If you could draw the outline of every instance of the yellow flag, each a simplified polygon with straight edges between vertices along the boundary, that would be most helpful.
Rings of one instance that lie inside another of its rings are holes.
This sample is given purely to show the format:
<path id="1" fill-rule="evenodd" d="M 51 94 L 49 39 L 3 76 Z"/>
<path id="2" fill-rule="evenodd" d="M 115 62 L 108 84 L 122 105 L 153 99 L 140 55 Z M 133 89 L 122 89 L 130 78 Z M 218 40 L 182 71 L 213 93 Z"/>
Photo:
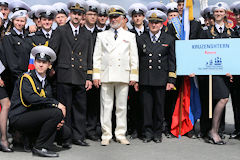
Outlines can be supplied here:
<path id="1" fill-rule="evenodd" d="M 193 13 L 193 0 L 186 0 L 186 7 L 189 8 L 189 19 L 191 22 L 194 18 Z"/>

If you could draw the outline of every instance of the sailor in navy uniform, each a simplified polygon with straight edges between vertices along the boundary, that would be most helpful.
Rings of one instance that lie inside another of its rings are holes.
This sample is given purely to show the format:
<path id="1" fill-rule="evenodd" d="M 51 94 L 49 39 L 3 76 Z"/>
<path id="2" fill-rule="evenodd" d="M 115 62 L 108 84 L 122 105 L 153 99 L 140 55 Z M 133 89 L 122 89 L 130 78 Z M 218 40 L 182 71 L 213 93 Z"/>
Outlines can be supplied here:
<path id="1" fill-rule="evenodd" d="M 93 86 L 93 88 L 89 91 L 87 93 L 87 138 L 94 141 L 100 141 L 100 133 L 97 134 L 97 124 L 101 123 L 100 122 L 100 89 L 97 88 Z M 91 33 L 93 42 L 93 48 L 95 44 L 98 31 L 97 27 L 96 26 L 97 19 L 100 8 L 100 4 L 96 1 L 88 0 L 86 2 L 88 6 L 88 10 L 86 13 L 85 19 L 86 23 L 85 24 L 85 28 Z M 99 124 L 98 127 L 100 127 Z"/>
<path id="2" fill-rule="evenodd" d="M 109 7 L 110 6 L 104 3 L 100 3 L 100 6 L 98 15 L 97 22 L 96 26 L 98 30 L 98 32 L 100 32 L 110 29 L 110 27 L 107 23 L 108 17 Z"/>
<path id="3" fill-rule="evenodd" d="M 81 27 L 80 24 L 81 19 L 83 18 L 88 7 L 84 0 L 70 0 L 68 3 L 68 7 L 70 10 L 70 18 L 69 22 L 62 26 L 59 26 L 55 31 L 51 39 L 50 38 L 49 46 L 55 50 L 58 57 L 56 62 L 53 66 L 56 72 L 57 78 L 57 99 L 67 107 L 66 125 L 68 125 L 72 130 L 72 139 L 73 143 L 78 145 L 85 146 L 90 145 L 85 141 L 86 125 L 86 117 L 87 105 L 86 92 L 91 89 L 92 85 L 92 60 L 93 48 L 92 35 L 85 27 Z"/>
<path id="4" fill-rule="evenodd" d="M 33 135 L 37 135 L 37 137 L 32 150 L 33 155 L 44 157 L 58 157 L 58 153 L 53 152 L 49 150 L 54 141 L 57 129 L 63 128 L 63 119 L 66 114 L 66 110 L 65 106 L 60 103 L 52 97 L 51 93 L 51 87 L 46 78 L 46 72 L 51 63 L 55 61 L 56 57 L 55 52 L 51 48 L 44 46 L 37 46 L 32 49 L 31 53 L 35 58 L 35 69 L 30 72 L 23 74 L 16 84 L 14 90 L 11 100 L 11 105 L 9 113 L 9 119 L 11 127 L 22 132 L 26 135 L 32 136 Z"/>
<path id="5" fill-rule="evenodd" d="M 7 67 L 10 71 L 10 83 L 9 87 L 10 93 L 12 92 L 14 85 L 16 81 L 21 75 L 23 73 L 27 71 L 28 69 L 29 58 L 30 56 L 31 45 L 27 40 L 26 42 L 26 37 L 28 37 L 28 33 L 25 30 L 25 26 L 27 18 L 27 11 L 25 10 L 19 10 L 12 14 L 11 19 L 13 23 L 13 27 L 10 32 L 7 32 L 2 42 L 3 50 L 3 52 L 5 55 L 7 63 Z M 23 21 L 23 24 L 19 24 L 18 20 L 20 19 Z"/>
<path id="6" fill-rule="evenodd" d="M 220 129 L 219 130 L 220 123 L 226 103 L 228 102 L 229 93 L 229 82 L 233 80 L 231 75 L 226 73 L 228 75 L 226 76 L 213 76 L 213 100 L 214 100 L 216 105 L 215 105 L 213 114 L 212 125 L 211 129 L 208 134 L 209 142 L 216 144 L 221 145 L 225 144 L 218 132 Z M 223 2 L 217 2 L 212 9 L 214 16 L 215 20 L 215 24 L 214 26 L 210 26 L 208 29 L 203 31 L 201 35 L 201 38 L 206 39 L 230 38 L 235 37 L 233 29 L 226 25 L 224 21 L 226 14 L 226 12 L 229 8 L 227 4 Z"/>
<path id="7" fill-rule="evenodd" d="M 57 13 L 55 9 L 52 6 L 48 5 L 42 5 L 42 7 L 37 9 L 35 15 L 36 17 L 40 18 L 42 28 L 34 34 L 33 35 L 30 39 L 30 43 L 33 45 L 31 46 L 42 45 L 46 44 L 46 41 L 49 41 L 53 33 L 52 26 L 54 19 Z"/>
<path id="8" fill-rule="evenodd" d="M 28 14 L 29 18 L 31 18 L 35 24 L 36 26 L 36 31 L 39 31 L 41 28 L 42 27 L 40 18 L 38 17 L 36 17 L 36 11 L 42 8 L 43 8 L 43 6 L 38 4 L 39 5 L 35 5 L 31 6 L 31 10 Z"/>
<path id="9" fill-rule="evenodd" d="M 69 10 L 66 4 L 61 2 L 58 2 L 52 5 L 52 6 L 57 12 L 57 14 L 55 18 L 55 22 L 56 22 L 58 26 L 61 26 L 66 24 L 68 20 L 68 15 L 70 11 Z"/>
<path id="10" fill-rule="evenodd" d="M 0 27 L 1 39 L 4 37 L 5 33 L 5 32 L 9 32 L 11 28 L 12 24 L 8 17 L 10 12 L 8 5 L 9 7 L 9 1 L 7 0 L 0 0 L 0 11 L 3 15 L 4 19 L 3 20 L 3 25 Z"/>
<path id="11" fill-rule="evenodd" d="M 140 106 L 139 92 L 136 92 L 133 86 L 130 86 L 129 89 L 129 96 L 128 103 L 129 107 L 128 116 L 128 133 L 132 136 L 129 138 L 134 139 L 138 137 L 141 137 L 142 132 L 143 116 L 142 109 Z M 138 36 L 141 36 L 143 33 L 148 32 L 148 28 L 147 23 L 144 19 L 145 19 L 145 15 L 147 11 L 147 7 L 144 5 L 140 3 L 135 3 L 131 5 L 128 10 L 128 14 L 132 19 L 131 18 L 133 28 L 131 29 L 129 29 L 129 31 L 136 34 L 136 38 Z"/>
<path id="12" fill-rule="evenodd" d="M 146 143 L 152 140 L 157 143 L 162 143 L 162 130 L 164 114 L 165 92 L 174 88 L 174 86 L 176 79 L 176 68 L 175 49 L 174 38 L 169 35 L 163 31 L 163 23 L 167 18 L 166 14 L 159 10 L 150 10 L 147 14 L 147 18 L 149 21 L 149 29 L 150 31 L 143 34 L 139 37 L 137 37 L 138 50 L 139 54 L 139 81 L 140 101 L 142 106 L 144 110 L 143 115 L 144 113 L 143 133 L 144 137 L 143 142 Z"/>

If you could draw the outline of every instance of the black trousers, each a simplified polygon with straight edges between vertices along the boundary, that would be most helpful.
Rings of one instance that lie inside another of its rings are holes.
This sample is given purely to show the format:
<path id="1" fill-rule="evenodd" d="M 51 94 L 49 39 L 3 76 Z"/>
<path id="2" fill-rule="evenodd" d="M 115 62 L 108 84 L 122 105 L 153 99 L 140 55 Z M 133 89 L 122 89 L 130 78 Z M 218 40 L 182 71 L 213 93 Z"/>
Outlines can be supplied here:
<path id="1" fill-rule="evenodd" d="M 50 149 L 49 148 L 53 143 L 54 142 L 57 129 L 57 124 L 60 123 L 63 118 L 63 115 L 60 109 L 56 108 L 45 108 L 47 109 L 42 109 L 29 111 L 24 113 L 20 115 L 19 116 L 18 120 L 12 124 L 10 124 L 11 126 L 12 127 L 24 133 L 24 135 L 31 135 L 31 133 L 36 134 L 36 131 L 38 134 L 36 135 L 38 135 L 35 143 L 35 147 L 39 149 L 44 148 Z"/>
<path id="2" fill-rule="evenodd" d="M 100 133 L 97 133 L 97 127 L 101 127 L 100 124 L 100 89 L 97 88 L 93 86 L 93 88 L 87 92 L 87 134 L 91 136 L 92 135 L 100 135 Z"/>
<path id="3" fill-rule="evenodd" d="M 86 90 L 84 85 L 76 85 L 61 83 L 57 83 L 57 98 L 59 102 L 66 106 L 66 115 L 65 122 L 67 126 L 71 128 L 72 132 L 72 139 L 77 140 L 81 140 L 85 139 L 86 125 L 86 113 L 87 107 Z"/>
<path id="4" fill-rule="evenodd" d="M 233 83 L 230 83 L 230 90 L 232 102 L 232 104 L 234 116 L 235 130 L 239 132 L 240 132 L 240 76 L 234 76 L 233 81 Z"/>
<path id="5" fill-rule="evenodd" d="M 162 135 L 162 129 L 164 113 L 165 93 L 166 88 L 162 86 L 140 86 L 140 100 L 141 104 L 143 107 L 144 122 L 143 123 L 143 135 L 146 137 L 152 138 L 153 137 L 161 137 Z"/>
<path id="6" fill-rule="evenodd" d="M 141 135 L 142 133 L 143 116 L 143 112 L 140 103 L 139 94 L 140 96 L 139 92 L 136 92 L 133 86 L 130 86 L 129 89 L 129 93 L 128 106 L 129 106 L 127 115 L 128 119 L 128 130 L 130 133 L 134 133 L 132 132 L 137 131 L 138 135 Z"/>

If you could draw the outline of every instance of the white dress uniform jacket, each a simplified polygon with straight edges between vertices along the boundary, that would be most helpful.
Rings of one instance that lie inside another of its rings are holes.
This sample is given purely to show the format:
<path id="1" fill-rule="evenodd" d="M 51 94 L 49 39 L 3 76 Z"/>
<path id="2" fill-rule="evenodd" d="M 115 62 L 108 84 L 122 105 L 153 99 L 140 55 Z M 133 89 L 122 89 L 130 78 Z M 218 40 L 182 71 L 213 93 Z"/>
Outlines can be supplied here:
<path id="1" fill-rule="evenodd" d="M 118 36 L 116 40 L 114 38 L 115 32 L 114 34 L 114 29 L 110 28 L 112 29 L 102 32 L 98 33 L 95 46 L 93 58 L 93 79 L 100 79 L 102 83 L 115 82 L 129 83 L 129 81 L 138 81 L 138 64 L 139 66 L 138 57 L 138 53 L 135 34 L 132 33 L 121 28 L 118 29 Z"/>

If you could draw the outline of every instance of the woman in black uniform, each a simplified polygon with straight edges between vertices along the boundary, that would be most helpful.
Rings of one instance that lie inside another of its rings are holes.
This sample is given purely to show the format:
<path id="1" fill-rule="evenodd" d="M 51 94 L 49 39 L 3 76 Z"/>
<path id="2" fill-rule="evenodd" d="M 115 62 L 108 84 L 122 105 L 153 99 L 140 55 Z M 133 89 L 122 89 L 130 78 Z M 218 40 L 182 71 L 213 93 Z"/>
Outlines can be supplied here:
<path id="1" fill-rule="evenodd" d="M 11 20 L 13 23 L 13 27 L 10 32 L 6 33 L 6 34 L 2 42 L 3 50 L 4 53 L 6 58 L 7 64 L 7 66 L 10 71 L 10 79 L 11 77 L 10 84 L 10 93 L 12 93 L 15 82 L 22 74 L 22 73 L 27 72 L 28 68 L 29 60 L 30 56 L 31 44 L 27 41 L 26 40 L 26 36 L 27 38 L 28 34 L 25 30 L 25 26 L 27 19 L 27 11 L 25 10 L 21 10 L 14 12 L 12 16 L 11 15 Z"/>
<path id="2" fill-rule="evenodd" d="M 220 123 L 222 116 L 222 114 L 227 102 L 228 102 L 229 92 L 228 84 L 231 80 L 232 75 L 228 74 L 226 75 L 228 76 L 213 76 L 213 99 L 217 101 L 216 105 L 213 112 L 212 126 L 211 129 L 208 134 L 209 140 L 210 143 L 221 145 L 225 144 L 225 143 L 221 138 L 218 133 Z M 234 35 L 233 30 L 229 27 L 225 21 L 226 17 L 226 12 L 229 8 L 227 4 L 223 2 L 217 2 L 212 9 L 214 14 L 215 24 L 216 25 L 211 26 L 207 29 L 202 32 L 201 38 L 206 39 L 230 38 L 234 37 Z"/>
<path id="3" fill-rule="evenodd" d="M 4 82 L 3 80 L 5 76 L 6 71 L 5 73 L 6 60 L 2 51 L 2 47 L 0 43 L 0 102 L 1 106 L 0 115 L 0 127 L 1 137 L 0 150 L 4 152 L 11 152 L 13 151 L 9 146 L 7 139 L 7 125 L 8 113 L 10 106 L 10 101 L 8 97 L 8 94 L 5 87 L 6 87 Z M 0 11 L 0 29 L 3 24 L 3 15 Z M 4 71 L 4 75 L 3 73 Z"/>

